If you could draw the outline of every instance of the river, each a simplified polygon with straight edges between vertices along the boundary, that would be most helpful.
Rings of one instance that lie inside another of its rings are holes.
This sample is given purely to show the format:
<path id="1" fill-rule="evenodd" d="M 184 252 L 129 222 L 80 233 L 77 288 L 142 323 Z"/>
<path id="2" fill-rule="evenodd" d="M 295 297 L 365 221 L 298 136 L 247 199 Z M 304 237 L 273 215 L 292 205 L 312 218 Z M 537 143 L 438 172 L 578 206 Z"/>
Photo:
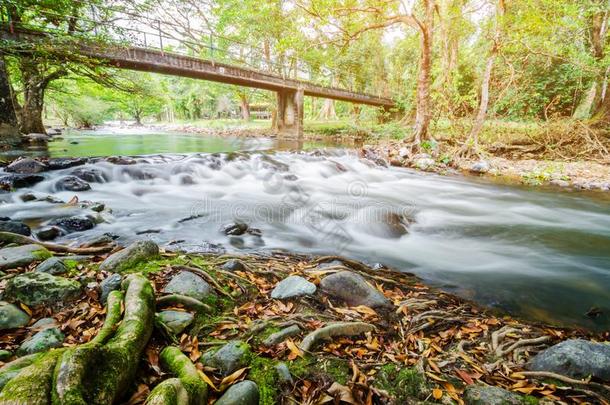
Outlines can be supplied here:
<path id="1" fill-rule="evenodd" d="M 79 167 L 96 171 L 102 181 L 91 183 L 92 190 L 78 193 L 56 190 L 56 181 L 75 169 L 45 172 L 46 179 L 30 188 L 4 195 L 0 215 L 22 220 L 34 227 L 44 225 L 49 219 L 84 213 L 77 207 L 43 201 L 22 202 L 19 196 L 28 191 L 41 196 L 51 194 L 67 202 L 77 193 L 80 200 L 101 201 L 112 210 L 92 231 L 67 235 L 63 240 L 83 240 L 109 231 L 125 242 L 146 237 L 170 248 L 197 251 L 221 248 L 244 253 L 272 249 L 285 249 L 293 252 L 342 255 L 414 273 L 431 284 L 486 305 L 533 320 L 597 330 L 610 329 L 610 200 L 609 195 L 503 185 L 468 177 L 428 174 L 401 168 L 382 167 L 362 159 L 348 149 L 315 149 L 323 145 L 306 144 L 301 151 L 289 152 L 269 139 L 237 139 L 176 134 L 71 132 L 49 145 L 49 150 L 30 153 L 54 156 L 89 156 L 124 155 L 138 156 L 134 165 L 117 165 L 101 160 Z M 260 230 L 261 235 L 227 236 L 220 231 L 224 225 L 238 220 Z M 595 306 L 603 312 L 593 319 L 584 314 Z"/>

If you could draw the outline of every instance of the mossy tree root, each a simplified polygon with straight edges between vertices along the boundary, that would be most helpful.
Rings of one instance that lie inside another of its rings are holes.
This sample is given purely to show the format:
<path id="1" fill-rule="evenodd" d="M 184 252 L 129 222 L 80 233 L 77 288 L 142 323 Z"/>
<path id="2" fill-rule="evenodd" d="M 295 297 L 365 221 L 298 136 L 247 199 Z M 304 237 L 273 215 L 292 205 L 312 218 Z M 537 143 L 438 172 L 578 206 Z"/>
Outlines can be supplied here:
<path id="1" fill-rule="evenodd" d="M 174 375 L 178 378 L 171 378 L 164 381 L 155 387 L 147 399 L 147 405 L 203 405 L 207 403 L 207 385 L 200 377 L 198 372 L 191 360 L 176 347 L 170 346 L 164 349 L 160 355 L 162 367 Z"/>
<path id="2" fill-rule="evenodd" d="M 91 342 L 74 348 L 53 350 L 38 357 L 25 360 L 21 359 L 6 365 L 20 370 L 5 386 L 0 393 L 0 405 L 9 404 L 77 404 L 110 405 L 114 403 L 126 392 L 134 378 L 141 355 L 152 333 L 155 307 L 154 292 L 150 283 L 144 276 L 135 274 L 128 276 L 123 285 L 125 296 L 119 291 L 109 294 L 106 320 L 99 333 Z M 121 305 L 124 300 L 125 311 L 121 321 Z M 31 365 L 26 364 L 32 359 Z"/>
<path id="3" fill-rule="evenodd" d="M 0 232 L 0 242 L 6 243 L 27 244 L 36 244 L 44 247 L 48 250 L 61 253 L 86 254 L 97 254 L 109 252 L 114 249 L 115 245 L 113 244 L 96 247 L 85 247 L 81 248 L 45 242 L 33 239 L 29 237 L 22 235 L 9 232 Z"/>
<path id="4" fill-rule="evenodd" d="M 208 305 L 203 303 L 196 299 L 188 296 L 177 294 L 172 294 L 161 297 L 157 299 L 157 306 L 161 308 L 167 306 L 177 305 L 181 305 L 188 309 L 194 310 L 199 313 L 211 312 L 212 308 Z"/>

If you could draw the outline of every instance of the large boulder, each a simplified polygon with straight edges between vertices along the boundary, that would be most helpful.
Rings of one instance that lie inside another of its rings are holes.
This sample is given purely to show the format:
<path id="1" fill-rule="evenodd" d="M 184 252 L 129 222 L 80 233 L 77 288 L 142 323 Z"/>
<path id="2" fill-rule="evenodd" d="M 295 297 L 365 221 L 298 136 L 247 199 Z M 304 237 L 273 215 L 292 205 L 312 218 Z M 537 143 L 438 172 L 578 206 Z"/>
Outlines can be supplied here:
<path id="1" fill-rule="evenodd" d="M 47 351 L 52 348 L 56 348 L 61 347 L 65 338 L 64 334 L 57 328 L 46 328 L 37 333 L 30 338 L 24 341 L 17 351 L 17 355 L 27 355 Z"/>
<path id="2" fill-rule="evenodd" d="M 77 192 L 90 190 L 91 186 L 86 182 L 75 176 L 65 176 L 57 181 L 55 184 L 55 188 L 59 191 L 73 191 Z"/>
<path id="3" fill-rule="evenodd" d="M 47 259 L 41 263 L 36 267 L 35 271 L 40 272 L 56 275 L 65 273 L 69 270 L 62 260 L 56 257 L 52 257 Z"/>
<path id="4" fill-rule="evenodd" d="M 498 387 L 481 384 L 467 386 L 464 392 L 464 400 L 467 405 L 521 405 L 524 403 L 519 395 Z"/>
<path id="5" fill-rule="evenodd" d="M 16 306 L 12 304 L 5 302 L 0 302 L 0 330 L 19 328 L 26 326 L 30 320 L 30 316 Z"/>
<path id="6" fill-rule="evenodd" d="M 316 291 L 316 285 L 301 277 L 296 275 L 293 275 L 286 278 L 276 285 L 276 286 L 271 293 L 271 297 L 275 299 L 285 299 L 314 294 Z"/>
<path id="7" fill-rule="evenodd" d="M 164 293 L 185 295 L 201 301 L 205 300 L 209 295 L 213 293 L 212 287 L 200 277 L 188 271 L 182 271 L 173 277 L 163 290 Z"/>
<path id="8" fill-rule="evenodd" d="M 7 189 L 14 189 L 32 186 L 44 180 L 44 176 L 37 174 L 19 174 L 15 173 L 13 174 L 8 174 L 0 177 L 0 187 Z"/>
<path id="9" fill-rule="evenodd" d="M 87 158 L 53 158 L 48 160 L 47 165 L 51 170 L 59 170 L 77 166 L 87 163 Z"/>
<path id="10" fill-rule="evenodd" d="M 215 403 L 215 405 L 259 405 L 259 390 L 257 384 L 249 380 L 245 380 L 235 384 L 228 388 L 225 392 Z"/>
<path id="11" fill-rule="evenodd" d="M 144 240 L 142 241 L 136 241 L 126 248 L 113 254 L 104 260 L 100 266 L 100 270 L 111 272 L 123 272 L 144 261 L 157 257 L 159 253 L 159 249 L 157 244 L 149 240 Z"/>
<path id="12" fill-rule="evenodd" d="M 610 381 L 610 343 L 597 343 L 580 339 L 573 339 L 564 341 L 541 352 L 531 359 L 527 366 L 528 370 L 539 371 L 545 371 L 580 379 L 590 376 L 606 381 Z"/>
<path id="13" fill-rule="evenodd" d="M 350 306 L 355 306 L 364 305 L 373 308 L 386 307 L 390 307 L 391 303 L 383 294 L 373 287 L 360 275 L 349 271 L 340 271 L 340 272 L 330 275 L 321 280 L 320 286 L 323 292 L 334 298 L 338 298 L 346 303 Z"/>
<path id="14" fill-rule="evenodd" d="M 202 362 L 206 365 L 217 369 L 225 376 L 229 375 L 239 369 L 249 365 L 250 348 L 247 343 L 240 341 L 232 341 L 223 346 L 215 352 L 206 352 L 202 357 Z"/>
<path id="15" fill-rule="evenodd" d="M 9 221 L 0 221 L 0 232 L 9 232 L 23 235 L 28 237 L 31 233 L 31 230 L 29 226 L 19 221 L 7 220 Z"/>
<path id="16" fill-rule="evenodd" d="M 66 278 L 50 275 L 52 274 L 37 272 L 29 272 L 17 276 L 9 280 L 6 287 L 4 296 L 6 300 L 12 302 L 19 301 L 29 306 L 46 305 L 64 304 L 78 298 L 82 289 L 78 282 Z"/>
<path id="17" fill-rule="evenodd" d="M 20 246 L 0 249 L 0 270 L 26 266 L 36 261 L 44 260 L 52 256 L 50 252 L 42 246 L 34 244 L 29 244 Z"/>
<path id="18" fill-rule="evenodd" d="M 51 221 L 50 226 L 56 226 L 69 233 L 74 232 L 80 232 L 85 231 L 91 229 L 96 225 L 93 219 L 89 217 L 74 216 L 72 217 L 61 218 Z"/>
<path id="19" fill-rule="evenodd" d="M 172 310 L 166 310 L 158 313 L 158 320 L 162 322 L 166 326 L 168 330 L 174 334 L 179 334 L 183 331 L 192 323 L 194 319 L 194 315 L 188 312 Z"/>
<path id="20" fill-rule="evenodd" d="M 46 165 L 31 158 L 23 158 L 14 161 L 4 169 L 8 172 L 23 174 L 33 174 L 42 172 L 48 169 Z"/>

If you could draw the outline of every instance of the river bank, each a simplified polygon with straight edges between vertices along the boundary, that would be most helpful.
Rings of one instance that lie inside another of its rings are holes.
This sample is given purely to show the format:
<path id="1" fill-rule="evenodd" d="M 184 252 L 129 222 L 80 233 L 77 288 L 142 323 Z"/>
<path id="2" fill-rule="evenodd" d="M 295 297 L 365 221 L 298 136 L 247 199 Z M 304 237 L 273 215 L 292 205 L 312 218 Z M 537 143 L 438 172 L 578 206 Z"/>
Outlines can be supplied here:
<path id="1" fill-rule="evenodd" d="M 339 257 L 302 256 L 278 252 L 261 255 L 201 255 L 162 251 L 151 241 L 139 241 L 124 249 L 112 245 L 72 247 L 72 256 L 49 244 L 6 247 L 0 251 L 3 298 L 11 303 L 0 306 L 3 333 L 0 344 L 3 366 L 0 370 L 0 401 L 32 399 L 34 383 L 37 393 L 60 395 L 75 383 L 50 376 L 56 362 L 73 371 L 76 380 L 87 385 L 99 378 L 95 371 L 86 375 L 68 359 L 78 346 L 85 355 L 93 340 L 107 348 L 119 342 L 140 352 L 130 360 L 122 359 L 127 377 L 105 382 L 118 401 L 117 385 L 123 384 L 127 404 L 166 403 L 170 387 L 185 386 L 187 395 L 197 392 L 220 404 L 326 403 L 381 404 L 429 403 L 510 404 L 562 401 L 566 403 L 608 403 L 610 391 L 602 382 L 610 380 L 609 361 L 596 361 L 603 356 L 610 360 L 610 347 L 589 342 L 608 340 L 608 333 L 597 336 L 573 330 L 530 324 L 490 312 L 470 302 L 426 286 L 415 276 L 386 269 L 373 269 L 359 262 Z M 138 327 L 125 339 L 125 321 L 116 328 L 121 316 L 119 288 L 125 289 L 125 319 L 137 313 Z M 2 233 L 2 241 L 27 242 Z M 81 392 L 87 400 L 94 397 L 84 385 Z M 155 306 L 142 291 L 154 292 Z M 119 337 L 100 339 L 95 336 L 114 333 Z M 560 353 L 570 360 L 557 362 L 554 356 Z M 104 370 L 106 360 L 100 358 L 96 369 Z M 31 381 L 32 374 L 43 380 Z"/>

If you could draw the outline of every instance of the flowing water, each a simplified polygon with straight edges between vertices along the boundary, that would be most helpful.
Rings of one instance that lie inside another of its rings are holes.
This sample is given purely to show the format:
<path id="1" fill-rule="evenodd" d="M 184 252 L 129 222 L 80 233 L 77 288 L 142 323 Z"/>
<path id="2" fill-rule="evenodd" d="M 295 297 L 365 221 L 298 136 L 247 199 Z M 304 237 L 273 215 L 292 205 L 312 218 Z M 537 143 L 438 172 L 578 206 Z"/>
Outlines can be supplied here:
<path id="1" fill-rule="evenodd" d="M 5 195 L 0 214 L 39 226 L 52 218 L 83 213 L 76 207 L 39 201 L 23 203 L 18 196 L 29 190 L 40 196 L 52 194 L 68 202 L 76 193 L 81 200 L 100 201 L 113 210 L 102 214 L 105 221 L 89 232 L 67 235 L 64 239 L 84 239 L 110 231 L 125 241 L 148 237 L 169 248 L 199 251 L 221 249 L 244 252 L 276 249 L 319 254 L 339 254 L 412 272 L 433 284 L 460 295 L 535 320 L 605 330 L 610 329 L 610 198 L 605 194 L 588 194 L 500 185 L 463 177 L 446 177 L 403 169 L 380 167 L 347 150 L 262 152 L 275 146 L 271 140 L 238 140 L 171 135 L 99 136 L 88 134 L 75 134 L 49 146 L 51 156 L 128 154 L 139 155 L 134 165 L 116 165 L 100 159 L 79 168 L 94 169 L 101 181 L 92 184 L 92 190 L 78 193 L 56 190 L 56 181 L 75 168 L 44 173 L 46 180 L 30 188 Z M 261 231 L 261 235 L 226 236 L 221 231 L 223 224 L 241 221 Z M 594 306 L 602 310 L 602 315 L 592 319 L 583 315 Z"/>

